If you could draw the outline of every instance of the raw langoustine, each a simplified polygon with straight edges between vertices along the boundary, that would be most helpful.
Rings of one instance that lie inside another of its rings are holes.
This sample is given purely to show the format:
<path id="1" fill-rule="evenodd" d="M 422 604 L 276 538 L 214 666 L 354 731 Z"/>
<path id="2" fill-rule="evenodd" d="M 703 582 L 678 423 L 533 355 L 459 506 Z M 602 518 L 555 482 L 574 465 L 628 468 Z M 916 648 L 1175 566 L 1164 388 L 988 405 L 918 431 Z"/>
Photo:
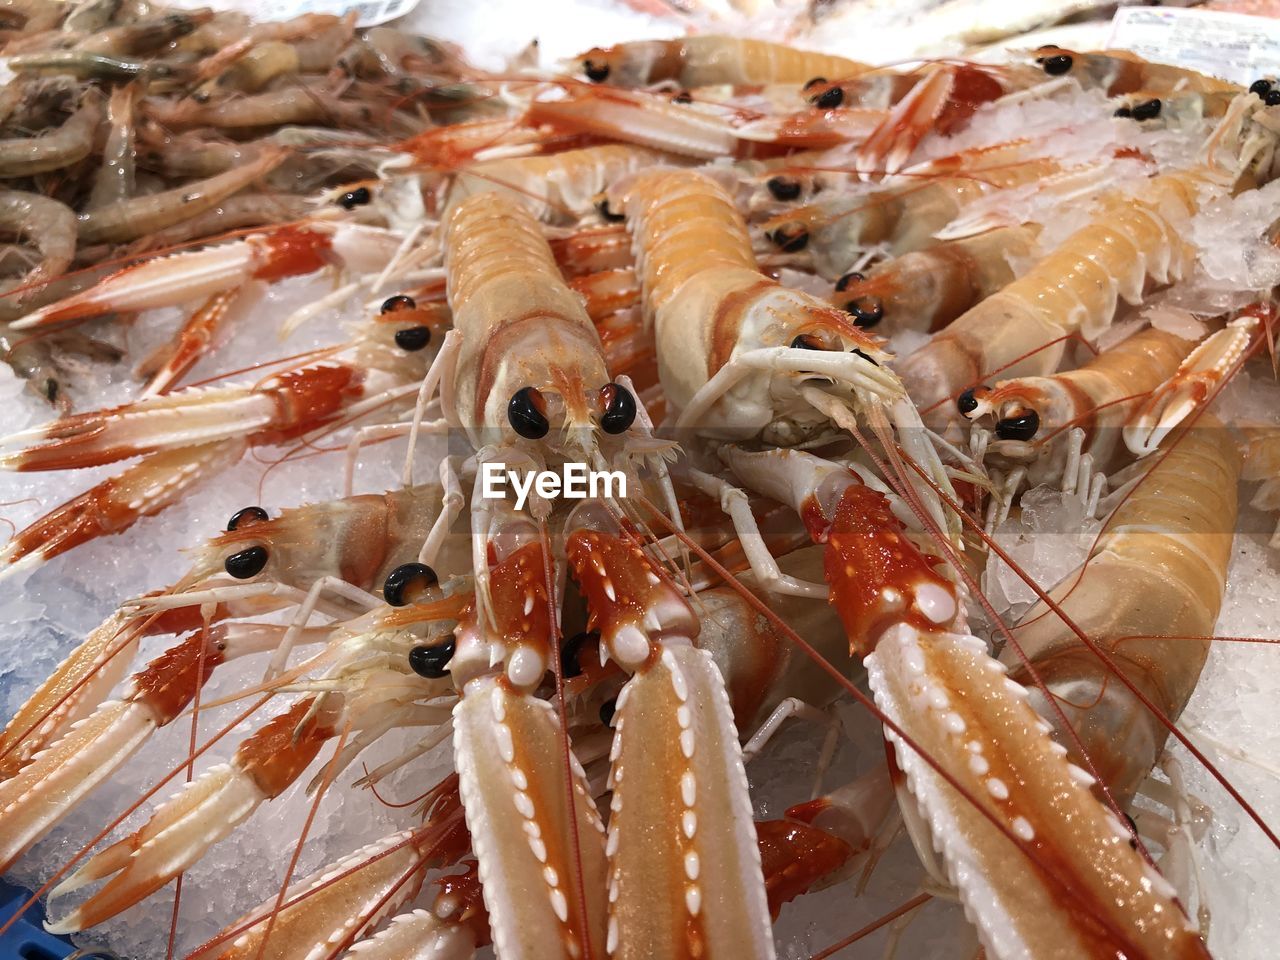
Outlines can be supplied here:
<path id="1" fill-rule="evenodd" d="M 1208 658 L 1229 581 L 1240 477 L 1267 479 L 1269 423 L 1233 424 L 1244 379 L 1269 377 L 1270 290 L 1215 288 L 1202 239 L 1222 205 L 1244 204 L 1273 179 L 1279 114 L 1266 77 L 1249 89 L 1126 57 L 1041 49 L 1031 63 L 884 68 L 759 40 L 704 35 L 591 49 L 556 71 L 486 74 L 448 44 L 315 14 L 273 25 L 226 13 L 143 13 L 124 3 L 87 3 L 48 19 L 18 3 L 6 40 L 15 77 L 0 93 L 0 217 L 11 227 L 1 308 L 13 364 L 71 410 L 0 439 L 0 465 L 45 500 L 0 552 L 4 590 L 82 582 L 86 557 L 124 556 L 176 524 L 193 555 L 157 582 L 153 570 L 102 577 L 112 608 L 21 700 L 0 736 L 0 866 L 49 896 L 50 930 L 103 936 L 138 956 L 277 958 L 447 956 L 768 958 L 811 948 L 797 918 L 817 904 L 844 916 L 899 893 L 898 917 L 944 891 L 963 903 L 965 933 L 930 955 L 1206 957 L 1214 939 L 1186 838 L 1191 832 L 1166 740 L 1188 752 L 1271 846 L 1278 842 L 1265 817 L 1179 726 Z M 1080 562 L 1032 576 L 1013 562 L 1002 537 L 1034 524 L 1046 488 L 1100 531 Z M 192 919 L 190 906 L 222 851 L 268 832 L 271 817 L 298 816 L 298 830 L 258 858 L 226 913 Z M 106 340 L 138 362 L 144 385 L 84 387 Z M 827 733 L 804 778 L 778 776 L 777 745 L 803 727 Z M 114 919 L 162 900 L 176 891 L 156 941 L 132 948 Z M 1038 601 L 1016 614 L 990 589 L 1002 562 Z M 262 499 L 213 528 L 208 511 L 257 484 Z M 1152 124 L 1161 103 L 1192 91 L 1215 104 Z M 1264 263 L 1269 234 L 1240 235 L 1241 259 Z M 137 458 L 71 492 L 60 479 Z M 255 324 L 299 346 L 272 359 Z M 144 357 L 120 333 L 130 315 L 149 341 Z M 153 330 L 174 307 L 188 311 L 163 343 Z M 248 342 L 258 352 L 242 370 L 223 357 Z M 283 314 L 269 306 L 291 288 L 307 300 Z"/>

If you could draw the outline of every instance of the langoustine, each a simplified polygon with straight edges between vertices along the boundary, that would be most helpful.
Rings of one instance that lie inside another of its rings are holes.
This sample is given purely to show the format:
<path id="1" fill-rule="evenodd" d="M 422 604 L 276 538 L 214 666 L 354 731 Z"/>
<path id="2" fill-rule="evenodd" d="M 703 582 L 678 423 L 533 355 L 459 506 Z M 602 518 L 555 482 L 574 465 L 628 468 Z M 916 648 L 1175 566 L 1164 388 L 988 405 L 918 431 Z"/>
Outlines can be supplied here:
<path id="1" fill-rule="evenodd" d="M 585 312 L 557 273 L 580 270 L 567 260 L 599 240 L 600 269 L 627 271 L 627 251 L 608 238 L 612 228 L 598 226 L 587 200 L 595 184 L 576 181 L 543 189 L 528 179 L 500 199 L 481 185 L 498 161 L 487 160 L 474 170 L 476 186 L 457 192 L 439 243 L 433 247 L 434 222 L 429 212 L 412 235 L 400 234 L 386 247 L 388 260 L 415 259 L 420 272 L 407 289 L 414 310 L 447 292 L 450 322 L 458 323 L 439 364 L 420 392 L 423 370 L 406 378 L 404 398 L 420 393 L 414 416 L 377 422 L 363 438 L 371 442 L 417 435 L 419 422 L 468 434 L 462 456 L 442 464 L 437 517 L 426 530 L 416 528 L 399 564 L 366 577 L 308 569 L 285 598 L 296 603 L 291 628 L 260 633 L 275 642 L 290 631 L 301 646 L 323 640 L 329 653 L 300 665 L 273 663 L 265 689 L 280 695 L 306 694 L 268 732 L 250 739 L 230 771 L 196 776 L 183 802 L 161 806 L 156 822 L 133 838 L 154 857 L 154 828 L 172 815 L 187 830 L 202 809 L 219 816 L 218 834 L 230 829 L 219 804 L 208 805 L 202 791 L 211 783 L 229 785 L 230 798 L 256 808 L 288 783 L 264 784 L 252 755 L 264 742 L 281 751 L 286 780 L 300 777 L 309 760 L 334 769 L 383 734 L 382 726 L 421 721 L 441 730 L 441 717 L 411 697 L 401 714 L 391 707 L 401 687 L 426 697 L 431 690 L 456 708 L 455 754 L 466 781 L 458 797 L 473 836 L 448 835 L 460 845 L 441 856 L 436 825 L 459 826 L 459 808 L 437 794 L 424 831 L 396 835 L 356 856 L 386 868 L 359 894 L 366 898 L 350 918 L 331 912 L 325 876 L 309 878 L 230 926 L 227 938 L 241 954 L 289 955 L 288 931 L 298 930 L 308 902 L 325 905 L 303 937 L 337 954 L 362 937 L 356 956 L 397 951 L 409 936 L 433 936 L 463 957 L 492 933 L 502 956 L 538 953 L 538 944 L 555 944 L 550 952 L 651 950 L 677 943 L 718 954 L 740 939 L 753 954 L 769 955 L 763 891 L 798 890 L 822 873 L 842 868 L 839 844 L 821 839 L 821 823 L 815 819 L 805 844 L 786 845 L 804 833 L 799 820 L 753 834 L 768 847 L 757 873 L 743 797 L 736 781 L 743 769 L 732 743 L 752 710 L 728 719 L 720 704 L 720 672 L 733 695 L 758 684 L 744 680 L 742 664 L 778 656 L 778 644 L 787 642 L 786 630 L 762 631 L 760 613 L 733 583 L 712 588 L 696 551 L 691 575 L 700 578 L 697 586 L 685 583 L 685 567 L 671 562 L 682 544 L 692 549 L 706 529 L 691 529 L 682 541 L 680 527 L 709 521 L 670 497 L 651 522 L 645 522 L 647 503 L 596 500 L 575 514 L 545 497 L 528 513 L 495 505 L 477 507 L 486 497 L 470 496 L 475 548 L 463 559 L 440 552 L 441 537 L 469 504 L 459 477 L 491 455 L 490 442 L 509 460 L 540 465 L 571 457 L 618 467 L 640 482 L 640 497 L 663 500 L 659 458 L 674 456 L 697 464 L 699 486 L 719 497 L 735 523 L 724 531 L 715 556 L 734 558 L 733 570 L 751 573 L 756 588 L 789 618 L 800 619 L 804 603 L 826 612 L 819 599 L 834 585 L 838 608 L 861 590 L 895 589 L 895 582 L 877 580 L 874 571 L 850 581 L 833 559 L 828 584 L 817 583 L 811 567 L 792 567 L 775 533 L 753 530 L 760 503 L 724 486 L 751 476 L 750 457 L 770 457 L 776 443 L 845 445 L 870 425 L 873 454 L 893 460 L 895 439 L 909 454 L 880 481 L 862 473 L 842 491 L 856 490 L 847 504 L 823 501 L 824 511 L 804 517 L 829 540 L 825 547 L 833 556 L 903 537 L 939 541 L 908 554 L 909 566 L 931 589 L 912 587 L 917 609 L 888 611 L 924 635 L 945 634 L 962 626 L 960 606 L 965 597 L 948 575 L 928 573 L 960 546 L 949 478 L 969 483 L 984 479 L 943 444 L 937 445 L 917 423 L 883 345 L 865 334 L 865 318 L 788 288 L 789 278 L 779 284 L 760 270 L 745 217 L 735 210 L 734 194 L 715 185 L 725 173 L 644 173 L 630 183 L 621 181 L 597 210 L 607 220 L 625 210 L 636 238 L 635 273 L 611 277 L 630 284 L 619 299 L 600 298 Z M 933 761 L 942 763 L 947 718 L 940 729 L 895 714 L 884 663 L 906 662 L 905 639 L 895 633 L 873 663 L 873 683 L 896 723 L 901 765 L 911 766 L 909 740 L 929 744 Z M 202 844 L 195 843 L 168 869 L 142 860 L 90 908 L 61 915 L 66 927 L 82 925 L 142 894 L 193 864 Z M 655 334 L 650 363 L 657 363 L 658 379 L 635 391 L 617 372 L 609 336 L 593 335 L 593 329 L 635 329 L 634 353 L 649 351 L 642 328 L 626 311 L 648 313 Z M 454 883 L 453 898 L 431 900 L 432 914 L 425 917 L 406 908 L 424 870 L 460 861 L 470 846 L 478 864 Z M 767 369 L 770 375 L 747 391 L 750 415 L 727 430 L 721 415 L 738 414 L 720 393 L 719 370 L 737 371 L 732 362 L 760 350 L 773 352 L 754 356 L 746 369 Z M 220 288 L 201 289 L 203 295 L 220 296 L 257 267 L 251 253 L 264 242 L 255 241 L 206 251 Z M 962 827 L 942 826 L 947 842 L 985 844 L 982 832 L 1001 829 L 968 807 L 982 792 L 967 788 L 969 795 L 949 809 L 932 795 L 925 799 L 927 811 L 951 810 Z M 1106 838 L 1107 819 L 1086 804 L 1085 819 L 1126 884 L 1141 886 L 1147 874 L 1119 837 Z M 599 790 L 600 746 L 611 723 L 616 727 L 615 800 L 608 827 L 594 816 L 590 795 Z M 954 679 L 982 683 L 986 660 L 973 643 L 943 638 L 936 651 L 954 660 Z M 663 803 L 680 805 L 701 825 L 690 834 L 683 812 L 678 822 L 686 838 L 670 846 L 637 841 L 663 813 Z M 1143 919 L 1114 911 L 1095 929 L 1072 928 L 1071 937 L 1109 939 L 1133 948 Z M 1047 753 L 1038 735 L 1019 739 L 1010 764 L 1044 762 L 1060 782 L 1080 779 Z M 978 920 L 989 948 L 997 955 L 1015 951 L 1008 938 L 1055 937 L 1017 923 L 1013 934 L 982 912 Z M 1177 931 L 1176 908 L 1154 880 L 1141 902 L 1162 907 L 1173 920 L 1164 930 L 1189 954 L 1198 949 L 1193 939 Z M 559 714 L 560 695 L 551 692 L 552 681 L 586 691 L 580 704 L 613 706 L 603 724 L 573 711 L 574 693 Z M 519 741 L 519 762 L 510 760 L 502 732 L 487 731 L 481 722 L 498 702 Z M 646 411 L 666 408 L 690 428 L 668 440 L 651 436 Z M 706 791 L 740 812 L 735 825 L 707 829 Z M 114 871 L 124 848 L 117 846 L 89 862 L 91 866 L 63 889 Z M 1043 865 L 1016 848 L 1002 874 L 1012 878 L 1037 876 Z M 905 533 L 879 498 L 894 489 L 902 495 L 897 512 L 916 511 L 914 533 Z M 715 344 L 707 340 L 708 320 L 724 319 L 741 305 L 740 323 Z M 1044 926 L 1064 923 L 1057 887 L 1048 882 Z M 339 194 L 358 209 L 382 185 L 351 184 Z M 768 489 L 785 500 L 800 496 L 799 474 L 793 471 Z M 676 213 L 663 211 L 656 185 L 687 190 Z M 1025 843 L 1023 823 L 1011 819 L 991 846 Z M 1103 857 L 1075 856 L 1066 856 L 1074 876 L 1100 870 Z M 589 609 L 580 609 L 557 573 L 571 566 Z M 1034 809 L 1025 817 L 1032 830 L 1053 833 L 1053 811 Z M 535 217 L 563 216 L 562 231 L 547 245 Z M 562 626 L 576 619 L 604 636 L 561 637 Z M 305 618 L 326 605 L 338 625 L 313 628 Z M 563 327 L 562 350 L 549 350 L 536 336 Z M 521 148 L 543 135 L 523 122 L 512 142 Z M 926 763 L 908 771 L 920 795 L 933 767 Z M 649 888 L 635 886 L 636 862 L 660 879 Z M 697 646 L 703 635 L 715 639 L 718 670 Z M 340 608 L 360 593 L 373 597 L 368 612 Z M 373 926 L 387 911 L 403 911 L 403 916 L 375 936 Z M 431 421 L 430 402 L 438 384 L 445 400 L 441 418 Z M 527 162 L 527 171 L 556 170 L 553 154 Z M 504 871 L 518 869 L 536 892 L 526 896 Z M 417 324 L 397 331 L 396 342 L 418 343 Z M 599 289 L 592 270 L 575 282 L 580 291 Z M 101 291 L 113 296 L 133 292 L 124 278 Z M 724 447 L 725 441 L 746 437 L 763 449 Z M 71 322 L 71 316 L 51 310 L 36 316 L 51 322 Z M 657 526 L 664 516 L 675 537 L 659 542 Z M 161 610 L 173 601 L 144 600 L 137 610 Z M 637 716 L 660 733 L 636 737 Z M 320 754 L 320 741 L 340 747 L 328 762 Z M 846 476 L 854 456 L 823 476 Z M 661 704 L 664 681 L 681 703 Z M 632 148 L 615 148 L 642 163 L 651 158 Z M 805 458 L 800 453 L 778 456 L 776 462 L 794 464 Z M 938 213 L 939 226 L 954 218 L 957 206 Z M 662 247 L 686 229 L 686 246 Z M 619 662 L 637 677 L 624 688 Z M 588 662 L 604 653 L 613 661 L 598 668 Z M 676 676 L 698 678 L 684 693 Z M 433 188 L 440 183 L 433 170 L 421 185 Z M 524 191 L 533 215 L 518 213 Z M 686 731 L 696 744 L 691 758 L 685 748 Z M 713 718 L 687 716 L 694 709 L 715 713 Z M 232 594 L 210 593 L 203 602 L 219 601 Z M 359 876 L 349 861 L 337 873 Z M 123 887 L 130 887 L 129 897 L 110 902 Z M 466 177 L 466 158 L 457 158 L 456 168 Z M 692 780 L 673 774 L 683 763 Z M 695 295 L 705 287 L 711 291 L 703 304 Z M 284 763 L 283 754 L 296 751 L 296 763 Z M 865 633 L 873 643 L 879 620 Z M 800 693 L 820 699 L 811 685 Z M 977 298 L 1001 285 L 996 279 Z M 716 632 L 709 624 L 734 624 Z M 91 310 L 105 304 L 79 301 Z M 563 745 L 572 729 L 574 747 Z M 239 939 L 250 928 L 264 931 Z M 264 588 L 262 596 L 285 597 Z M 583 755 L 580 767 L 569 750 Z M 917 481 L 917 466 L 929 479 Z M 1153 446 L 1165 437 L 1148 435 Z M 1073 942 L 1064 934 L 1057 946 Z M 1065 899 L 1082 896 L 1076 888 Z M 479 280 L 507 281 L 494 286 Z"/>

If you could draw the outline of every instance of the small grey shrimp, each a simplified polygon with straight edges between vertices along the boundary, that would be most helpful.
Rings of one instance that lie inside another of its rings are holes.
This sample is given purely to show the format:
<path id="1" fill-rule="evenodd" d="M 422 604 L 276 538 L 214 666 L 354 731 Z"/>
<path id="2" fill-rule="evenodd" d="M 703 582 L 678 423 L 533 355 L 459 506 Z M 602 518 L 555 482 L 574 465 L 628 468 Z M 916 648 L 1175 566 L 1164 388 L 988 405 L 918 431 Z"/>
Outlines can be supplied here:
<path id="1" fill-rule="evenodd" d="M 292 44 L 298 59 L 299 71 L 304 73 L 325 72 L 331 69 L 340 53 L 353 39 L 356 20 L 355 12 L 351 11 L 343 17 L 337 18 L 329 25 L 323 29 L 305 34 L 297 38 Z"/>
<path id="2" fill-rule="evenodd" d="M 132 197 L 135 189 L 135 137 L 134 120 L 138 86 L 131 83 L 113 90 L 108 105 L 108 132 L 100 166 L 86 206 L 87 210 L 99 209 Z"/>
<path id="3" fill-rule="evenodd" d="M 105 29 L 115 20 L 121 9 L 124 0 L 91 0 L 77 5 L 62 22 L 61 29 L 63 33 L 93 34 Z"/>
<path id="4" fill-rule="evenodd" d="M 159 193 L 122 200 L 105 207 L 79 214 L 78 237 L 85 244 L 127 242 L 172 226 L 184 220 L 206 212 L 266 174 L 280 164 L 288 153 L 282 147 L 264 151 L 252 162 L 197 183 L 188 184 Z"/>
<path id="5" fill-rule="evenodd" d="M 331 22 L 317 32 L 305 34 L 294 40 L 271 39 L 258 42 L 229 64 L 227 68 L 200 87 L 193 96 L 199 103 L 207 102 L 219 93 L 234 91 L 256 94 L 277 78 L 291 75 L 327 72 L 352 38 L 355 21 L 354 14 L 339 18 L 330 18 Z"/>
<path id="6" fill-rule="evenodd" d="M 181 80 L 191 75 L 191 68 L 187 64 L 122 57 L 94 51 L 72 49 L 45 51 L 21 54 L 11 57 L 8 62 L 10 69 L 19 74 L 39 73 L 70 74 L 82 80 L 119 81 L 140 77 L 146 77 L 153 80 Z"/>
<path id="7" fill-rule="evenodd" d="M 257 93 L 279 77 L 297 74 L 301 69 L 298 53 L 292 44 L 271 40 L 260 43 L 243 53 L 225 68 L 197 88 L 192 97 L 197 103 L 206 104 L 216 97 L 232 92 Z"/>
<path id="8" fill-rule="evenodd" d="M 143 18 L 123 25 L 99 31 L 78 44 L 75 49 L 114 56 L 134 56 L 150 54 L 167 44 L 189 34 L 213 18 L 213 11 L 206 9 L 187 11 L 176 11 Z"/>
<path id="9" fill-rule="evenodd" d="M 64 273 L 72 261 L 76 248 L 75 214 L 70 208 L 55 200 L 37 194 L 0 188 L 0 231 L 28 237 L 40 252 L 41 260 L 37 266 L 25 275 L 16 287 L 25 291 L 42 285 Z M 5 297 L 14 292 L 14 287 L 0 292 L 0 297 Z M 30 299 L 19 294 L 17 299 L 25 301 Z"/>
<path id="10" fill-rule="evenodd" d="M 195 133 L 173 134 L 153 123 L 143 123 L 137 128 L 137 165 L 171 179 L 201 179 L 214 176 L 255 160 L 261 149 L 260 142 L 237 143 L 209 139 L 205 136 Z"/>
<path id="11" fill-rule="evenodd" d="M 11 330 L 8 325 L 32 310 L 85 290 L 97 283 L 112 268 L 98 268 L 65 274 L 24 292 L 22 299 L 16 296 L 0 297 L 0 357 L 26 384 L 29 392 L 54 405 L 63 416 L 71 412 L 70 396 L 64 384 L 64 365 L 67 342 L 62 335 L 73 331 L 60 331 L 53 337 L 33 337 L 28 333 Z"/>
<path id="12" fill-rule="evenodd" d="M 200 57 L 209 56 L 249 37 L 255 30 L 247 15 L 238 11 L 224 10 L 216 12 L 210 20 L 174 43 L 174 48 L 179 54 Z"/>
<path id="13" fill-rule="evenodd" d="M 426 73 L 438 74 L 442 73 L 456 77 L 467 71 L 467 65 L 457 48 L 452 45 L 432 38 L 412 35 L 387 27 L 375 27 L 363 32 L 360 38 L 344 53 L 342 66 L 350 74 L 372 79 L 379 73 L 394 79 Z"/>
<path id="14" fill-rule="evenodd" d="M 20 21 L 23 32 L 32 34 L 55 29 L 64 12 L 61 5 L 52 3 L 47 0 L 0 0 L 0 20 L 7 23 L 15 20 Z"/>
<path id="15" fill-rule="evenodd" d="M 73 112 L 79 100 L 81 89 L 80 85 L 74 78 L 65 75 L 37 77 L 27 76 L 18 77 L 3 88 L 6 111 L 4 119 L 5 130 L 19 134 L 25 134 L 58 126 L 66 116 Z"/>
<path id="16" fill-rule="evenodd" d="M 224 234 L 229 231 L 302 219 L 313 211 L 313 203 L 306 197 L 283 193 L 246 193 L 227 198 L 205 213 L 186 219 L 175 225 L 155 233 L 148 233 L 142 242 L 145 250 L 163 249 L 190 241 Z"/>
<path id="17" fill-rule="evenodd" d="M 353 126 L 358 128 L 370 125 L 375 119 L 375 109 L 365 104 L 339 101 L 334 91 L 327 85 L 298 84 L 281 89 L 207 105 L 202 105 L 189 100 L 174 104 L 158 100 L 148 100 L 146 110 L 152 118 L 166 127 L 181 129 L 208 127 L 219 129 L 246 129 L 260 127 L 323 122 L 338 127 Z"/>
<path id="18" fill-rule="evenodd" d="M 82 98 L 79 107 L 61 127 L 54 131 L 37 137 L 0 139 L 0 179 L 21 177 L 63 168 L 82 160 L 92 152 L 95 131 L 103 117 L 103 95 L 95 89 L 89 89 Z"/>
<path id="19" fill-rule="evenodd" d="M 70 398 L 63 383 L 63 374 L 56 362 L 56 348 L 49 339 L 26 336 L 17 331 L 11 331 L 7 325 L 0 325 L 0 352 L 5 362 L 26 385 L 30 392 L 56 407 L 61 415 L 69 414 L 72 409 Z"/>

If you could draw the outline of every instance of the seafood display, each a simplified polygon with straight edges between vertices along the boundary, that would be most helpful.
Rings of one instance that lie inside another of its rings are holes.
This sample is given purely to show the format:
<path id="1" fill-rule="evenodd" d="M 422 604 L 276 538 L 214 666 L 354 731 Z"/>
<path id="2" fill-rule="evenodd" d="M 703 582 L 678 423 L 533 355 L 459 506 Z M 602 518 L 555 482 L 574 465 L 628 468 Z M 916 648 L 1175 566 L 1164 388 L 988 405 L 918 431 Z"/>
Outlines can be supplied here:
<path id="1" fill-rule="evenodd" d="M 1280 79 L 1241 85 L 1121 52 L 1040 47 L 990 63 L 960 57 L 887 66 L 768 39 L 711 32 L 597 45 L 549 65 L 532 50 L 493 70 L 451 42 L 315 12 L 280 22 L 124 0 L 7 5 L 0 96 L 0 307 L 3 517 L 0 584 L 0 873 L 34 892 L 0 930 L 43 908 L 48 931 L 135 958 L 761 958 L 895 953 L 942 958 L 1249 957 L 1274 935 L 1232 932 L 1217 841 L 1228 828 L 1273 880 L 1280 874 L 1280 793 L 1239 764 L 1244 748 L 1206 730 L 1196 700 L 1225 662 L 1263 663 L 1272 635 L 1239 636 L 1239 611 L 1275 586 L 1249 571 L 1273 566 L 1280 395 L 1275 376 Z M 956 33 L 968 46 L 1095 10 L 1074 4 Z M 908 14 L 949 34 L 973 4 L 953 0 Z"/>

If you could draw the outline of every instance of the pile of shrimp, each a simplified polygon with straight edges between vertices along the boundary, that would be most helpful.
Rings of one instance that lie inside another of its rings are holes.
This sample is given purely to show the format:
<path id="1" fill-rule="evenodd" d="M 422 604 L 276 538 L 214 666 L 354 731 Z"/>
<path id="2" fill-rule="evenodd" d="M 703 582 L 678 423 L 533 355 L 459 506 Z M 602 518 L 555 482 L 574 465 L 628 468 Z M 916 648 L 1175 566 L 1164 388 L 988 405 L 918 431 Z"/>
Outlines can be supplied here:
<path id="1" fill-rule="evenodd" d="M 377 173 L 364 149 L 369 144 L 408 140 L 453 117 L 483 115 L 489 91 L 460 79 L 469 68 L 452 45 L 381 28 L 355 32 L 355 16 L 307 14 L 285 22 L 252 23 L 242 13 L 167 9 L 142 0 L 72 3 L 31 1 L 6 5 L 2 35 L 9 78 L 0 103 L 0 221 L 8 238 L 19 241 L 4 248 L 0 316 L 6 360 L 63 411 L 72 409 L 65 382 L 81 360 L 120 359 L 116 345 L 70 332 L 35 340 L 8 332 L 8 323 L 43 304 L 65 297 L 140 256 L 244 228 L 287 222 L 315 213 L 318 204 L 352 210 L 369 201 L 361 180 Z"/>
<path id="2" fill-rule="evenodd" d="M 1205 957 L 1234 940 L 1210 848 L 1224 820 L 1275 864 L 1277 799 L 1185 719 L 1208 663 L 1263 654 L 1271 637 L 1236 636 L 1239 555 L 1263 564 L 1280 499 L 1274 302 L 1280 82 L 1262 76 L 1248 88 L 1121 53 L 1042 48 L 994 66 L 953 59 L 884 69 L 770 42 L 703 35 L 596 48 L 549 69 L 522 58 L 503 72 L 479 71 L 452 45 L 312 14 L 283 24 L 113 0 L 7 6 L 0 179 L 6 179 L 6 435 L 0 439 L 9 540 L 0 549 L 0 599 L 8 624 L 0 758 L 0 872 L 34 891 L 19 916 L 135 958 L 798 957 L 880 953 L 937 957 Z"/>

